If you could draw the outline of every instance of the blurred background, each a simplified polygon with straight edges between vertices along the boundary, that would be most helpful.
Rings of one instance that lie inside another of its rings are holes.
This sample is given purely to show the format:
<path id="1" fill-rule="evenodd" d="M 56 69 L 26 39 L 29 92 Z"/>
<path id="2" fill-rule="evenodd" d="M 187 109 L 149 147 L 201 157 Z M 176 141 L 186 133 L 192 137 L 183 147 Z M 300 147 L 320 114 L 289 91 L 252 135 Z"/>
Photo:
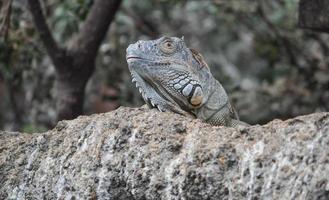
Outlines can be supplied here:
<path id="1" fill-rule="evenodd" d="M 107 112 L 122 106 L 135 107 L 143 105 L 141 97 L 131 80 L 125 58 L 125 50 L 129 44 L 141 40 L 155 39 L 164 35 L 183 37 L 188 46 L 197 50 L 203 55 L 213 74 L 222 84 L 227 91 L 242 120 L 252 124 L 263 124 L 275 118 L 285 119 L 304 114 L 329 110 L 329 34 L 303 30 L 297 27 L 298 9 L 298 0 L 253 0 L 215 0 L 211 1 L 163 0 L 155 1 L 149 0 L 137 1 L 123 0 L 117 11 L 108 31 L 99 48 L 94 71 L 87 84 L 83 109 L 83 114 Z M 26 0 L 12 0 L 11 4 L 10 25 L 7 36 L 0 39 L 0 130 L 8 130 L 30 132 L 41 132 L 53 127 L 56 123 L 56 92 L 54 88 L 56 70 L 51 61 L 35 27 Z M 56 41 L 62 46 L 71 46 L 73 36 L 78 32 L 94 2 L 90 0 L 42 0 L 41 5 L 50 29 Z M 8 13 L 1 11 L 0 17 L 3 22 Z M 3 0 L 2 8 L 6 5 Z"/>

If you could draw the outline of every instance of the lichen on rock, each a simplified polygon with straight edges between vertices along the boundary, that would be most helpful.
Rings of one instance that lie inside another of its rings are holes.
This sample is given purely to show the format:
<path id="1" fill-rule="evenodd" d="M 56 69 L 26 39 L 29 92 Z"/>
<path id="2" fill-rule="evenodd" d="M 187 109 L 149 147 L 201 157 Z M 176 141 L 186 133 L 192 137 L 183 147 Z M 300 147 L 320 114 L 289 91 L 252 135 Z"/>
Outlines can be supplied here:
<path id="1" fill-rule="evenodd" d="M 161 113 L 153 109 L 137 108 L 121 108 L 108 113 L 80 117 L 74 120 L 60 122 L 54 129 L 44 133 L 32 134 L 0 132 L 0 199 L 322 199 L 329 199 L 329 113 L 318 113 L 299 117 L 285 121 L 275 120 L 263 126 L 257 125 L 241 129 L 222 127 L 216 127 L 172 113 Z"/>

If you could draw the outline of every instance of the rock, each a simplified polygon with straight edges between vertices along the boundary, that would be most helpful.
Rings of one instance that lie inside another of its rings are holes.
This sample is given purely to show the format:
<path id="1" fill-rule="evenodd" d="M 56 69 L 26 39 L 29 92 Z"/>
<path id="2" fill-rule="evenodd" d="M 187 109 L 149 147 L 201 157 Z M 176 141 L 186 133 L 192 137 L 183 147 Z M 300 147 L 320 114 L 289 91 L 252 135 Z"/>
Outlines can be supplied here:
<path id="1" fill-rule="evenodd" d="M 29 134 L 0 132 L 0 199 L 217 199 L 329 199 L 329 113 L 317 113 L 285 121 L 275 120 L 263 126 L 257 125 L 242 129 L 222 127 L 213 127 L 207 124 L 172 113 L 163 113 L 143 108 L 121 108 L 109 113 L 80 117 L 74 120 L 61 122 L 54 129 L 44 133 Z"/>

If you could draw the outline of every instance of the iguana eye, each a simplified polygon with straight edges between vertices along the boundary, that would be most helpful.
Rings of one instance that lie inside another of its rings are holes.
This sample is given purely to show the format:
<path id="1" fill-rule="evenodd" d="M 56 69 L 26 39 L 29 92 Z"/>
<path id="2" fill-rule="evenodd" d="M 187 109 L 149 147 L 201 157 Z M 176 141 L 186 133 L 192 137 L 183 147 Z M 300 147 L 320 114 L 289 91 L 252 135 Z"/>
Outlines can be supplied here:
<path id="1" fill-rule="evenodd" d="M 160 47 L 160 49 L 163 53 L 170 54 L 174 53 L 176 49 L 176 46 L 174 42 L 170 40 L 163 40 L 165 41 L 161 42 Z"/>

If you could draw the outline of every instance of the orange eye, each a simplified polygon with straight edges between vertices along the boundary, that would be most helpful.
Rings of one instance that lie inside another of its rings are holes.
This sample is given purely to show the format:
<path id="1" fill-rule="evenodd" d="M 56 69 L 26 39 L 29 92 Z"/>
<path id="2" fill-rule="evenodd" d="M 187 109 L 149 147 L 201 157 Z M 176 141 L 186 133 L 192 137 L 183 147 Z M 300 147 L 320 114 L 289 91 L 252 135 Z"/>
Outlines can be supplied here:
<path id="1" fill-rule="evenodd" d="M 166 42 L 165 44 L 167 48 L 171 48 L 172 46 L 172 44 L 170 42 Z"/>
<path id="2" fill-rule="evenodd" d="M 174 53 L 176 49 L 176 46 L 173 41 L 169 40 L 164 40 L 160 45 L 160 49 L 163 53 L 170 54 Z"/>

